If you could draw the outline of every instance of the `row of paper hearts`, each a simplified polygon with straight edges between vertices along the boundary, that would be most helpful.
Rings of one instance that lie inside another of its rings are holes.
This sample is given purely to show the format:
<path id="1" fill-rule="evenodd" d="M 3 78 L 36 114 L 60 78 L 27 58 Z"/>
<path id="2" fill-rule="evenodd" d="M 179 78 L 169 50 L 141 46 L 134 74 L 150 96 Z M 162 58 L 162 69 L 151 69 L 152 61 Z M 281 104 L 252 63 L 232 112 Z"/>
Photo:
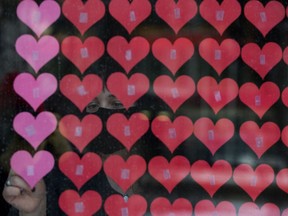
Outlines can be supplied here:
<path id="1" fill-rule="evenodd" d="M 255 43 L 249 43 L 243 46 L 241 50 L 237 41 L 233 39 L 225 39 L 219 44 L 214 38 L 207 38 L 200 42 L 199 47 L 199 55 L 212 66 L 219 75 L 241 55 L 243 61 L 254 70 L 255 70 L 263 80 L 268 72 L 279 63 L 283 55 L 283 59 L 288 65 L 288 47 L 282 53 L 282 49 L 276 42 L 268 42 L 261 48 Z M 62 42 L 61 49 L 64 56 L 68 59 L 83 73 L 97 60 L 104 55 L 105 49 L 104 43 L 97 37 L 93 36 L 89 37 L 83 42 L 77 36 L 68 36 Z M 57 39 L 51 36 L 42 36 L 38 42 L 32 35 L 21 35 L 16 42 L 16 48 L 17 52 L 22 58 L 26 60 L 37 73 L 42 67 L 59 53 L 59 45 Z M 152 43 L 152 52 L 155 58 L 163 64 L 175 75 L 180 68 L 189 60 L 191 59 L 194 53 L 194 45 L 188 38 L 178 38 L 172 44 L 167 38 L 159 38 Z M 132 68 L 149 54 L 150 48 L 149 42 L 144 37 L 134 37 L 128 42 L 123 36 L 115 36 L 108 41 L 107 47 L 107 51 L 110 56 L 123 67 L 127 74 Z"/>
<path id="2" fill-rule="evenodd" d="M 43 1 L 40 7 L 32 0 L 27 0 L 20 2 L 17 8 L 17 15 L 19 19 L 33 30 L 38 37 L 61 16 L 61 11 L 60 6 L 54 1 Z M 105 15 L 105 6 L 101 0 L 88 0 L 85 4 L 80 0 L 65 0 L 62 7 L 64 16 L 79 30 L 82 35 Z M 250 1 L 245 4 L 244 11 L 245 16 L 262 34 L 265 37 L 271 29 L 272 29 L 285 18 L 285 8 L 279 1 L 269 1 L 265 6 L 259 1 Z M 130 33 L 141 23 L 150 16 L 152 9 L 151 3 L 147 0 L 112 0 L 109 4 L 109 13 Z M 222 35 L 225 30 L 241 15 L 241 4 L 236 0 L 225 0 L 220 4 L 215 0 L 203 0 L 199 7 L 200 15 L 218 31 Z M 176 34 L 197 14 L 197 3 L 193 0 L 179 0 L 177 3 L 173 0 L 158 0 L 155 5 L 155 13 L 172 28 Z M 28 17 L 27 14 L 33 14 Z"/>

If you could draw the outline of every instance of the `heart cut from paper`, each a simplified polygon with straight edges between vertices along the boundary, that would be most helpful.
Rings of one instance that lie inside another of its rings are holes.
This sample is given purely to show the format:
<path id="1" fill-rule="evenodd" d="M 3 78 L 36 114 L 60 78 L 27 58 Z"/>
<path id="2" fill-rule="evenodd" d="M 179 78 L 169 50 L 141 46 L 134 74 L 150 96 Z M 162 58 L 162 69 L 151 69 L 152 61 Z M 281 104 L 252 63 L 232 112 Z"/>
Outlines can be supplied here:
<path id="1" fill-rule="evenodd" d="M 283 52 L 283 59 L 286 64 L 288 64 L 288 47 L 286 47 Z M 288 9 L 287 10 L 288 12 Z"/>
<path id="2" fill-rule="evenodd" d="M 278 24 L 285 18 L 285 9 L 281 2 L 275 1 L 269 1 L 264 8 L 263 4 L 259 1 L 250 1 L 245 4 L 244 11 L 245 17 L 261 32 L 264 37 Z"/>
<path id="3" fill-rule="evenodd" d="M 108 89 L 112 95 L 114 95 L 117 99 L 121 100 L 120 101 L 127 110 L 140 98 L 149 90 L 149 81 L 146 75 L 139 73 L 135 73 L 129 78 L 124 74 L 120 72 L 115 72 L 110 75 L 108 79 L 106 84 Z"/>
<path id="4" fill-rule="evenodd" d="M 44 73 L 40 74 L 35 80 L 34 76 L 28 73 L 20 73 L 15 79 L 13 85 L 15 92 L 19 95 L 26 101 L 30 104 L 32 108 L 33 108 L 35 112 L 39 106 L 57 90 L 57 80 L 52 74 L 46 73 Z"/>
<path id="5" fill-rule="evenodd" d="M 187 158 L 186 158 L 182 156 L 174 156 L 169 163 L 166 158 L 162 156 L 157 156 L 153 158 L 152 158 L 149 163 L 148 168 L 150 175 L 154 178 L 167 189 L 167 190 L 170 194 L 176 186 L 189 174 L 190 168 L 190 163 Z"/>
<path id="6" fill-rule="evenodd" d="M 242 59 L 246 64 L 258 73 L 261 78 L 264 79 L 269 72 L 279 63 L 282 58 L 282 50 L 280 46 L 276 43 L 272 42 L 268 42 L 261 49 L 257 44 L 253 43 L 249 43 L 243 46 L 242 49 L 242 54 L 241 52 Z"/>
<path id="7" fill-rule="evenodd" d="M 286 87 L 282 92 L 281 98 L 283 103 L 287 108 L 288 106 L 288 87 Z"/>
<path id="8" fill-rule="evenodd" d="M 62 210 L 66 214 L 70 216 L 89 216 L 93 215 L 100 210 L 100 209 L 102 205 L 102 199 L 100 195 L 96 191 L 90 190 L 85 191 L 81 196 L 76 191 L 72 190 L 65 190 L 65 191 L 61 193 L 58 201 L 59 205 L 59 206 Z"/>
<path id="9" fill-rule="evenodd" d="M 129 34 L 147 18 L 148 18 L 151 13 L 152 9 L 151 3 L 147 0 L 132 0 L 134 1 L 126 0 L 111 0 L 109 4 L 109 11 L 112 17 L 113 17 L 127 30 Z"/>
<path id="10" fill-rule="evenodd" d="M 194 52 L 194 46 L 192 42 L 188 39 L 186 38 L 179 38 L 175 40 L 173 44 L 167 39 L 165 38 L 161 38 L 154 41 L 154 42 L 152 46 L 152 52 L 155 58 L 161 62 L 163 64 L 175 75 L 180 68 L 182 66 L 193 56 Z"/>
<path id="11" fill-rule="evenodd" d="M 60 82 L 60 89 L 61 93 L 71 101 L 79 110 L 83 112 L 83 111 L 88 104 L 96 97 L 100 94 L 103 88 L 103 86 L 102 79 L 98 76 L 94 74 L 89 74 L 84 77 L 82 81 L 79 78 L 79 77 L 73 74 L 69 74 L 65 76 L 64 76 Z"/>
<path id="12" fill-rule="evenodd" d="M 236 209 L 234 205 L 230 202 L 226 201 L 219 202 L 217 206 L 214 205 L 212 201 L 208 200 L 202 200 L 198 202 L 195 207 L 195 216 L 218 216 L 236 216 Z"/>
<path id="13" fill-rule="evenodd" d="M 169 149 L 172 154 L 176 148 L 187 139 L 192 135 L 194 128 L 192 121 L 187 117 L 183 116 L 179 116 L 175 118 L 173 122 L 172 123 L 169 117 L 164 115 L 159 115 L 161 116 L 157 116 L 152 122 L 151 125 L 151 129 L 154 135 L 159 139 L 160 139 L 163 144 Z"/>
<path id="14" fill-rule="evenodd" d="M 280 139 L 280 135 L 281 133 L 278 125 L 272 122 L 265 122 L 260 129 L 256 122 L 251 121 L 247 121 L 242 124 L 239 131 L 240 136 L 243 141 L 252 149 L 259 159 L 260 159 L 263 154 L 270 148 Z"/>
<path id="15" fill-rule="evenodd" d="M 80 0 L 65 0 L 62 6 L 63 15 L 79 30 L 82 35 L 92 26 L 97 22 L 104 16 L 105 12 L 105 7 L 104 3 L 100 0 L 88 0 L 84 3 Z"/>
<path id="16" fill-rule="evenodd" d="M 220 45 L 218 43 L 215 39 L 211 38 L 207 38 L 202 41 L 199 45 L 199 52 L 200 56 L 212 66 L 216 71 L 219 76 L 220 76 L 222 72 L 240 56 L 240 47 L 238 43 L 233 39 L 226 39 L 222 41 Z"/>
<path id="17" fill-rule="evenodd" d="M 279 207 L 272 203 L 265 203 L 260 209 L 255 203 L 251 202 L 248 202 L 241 205 L 238 212 L 238 216 L 273 216 L 280 216 L 280 211 Z M 282 216 L 284 216 L 283 214 Z"/>
<path id="18" fill-rule="evenodd" d="M 101 119 L 97 116 L 92 114 L 87 115 L 80 121 L 77 116 L 70 114 L 65 116 L 59 121 L 59 129 L 60 133 L 72 143 L 76 146 L 79 151 L 82 152 L 85 148 L 93 139 L 99 135 L 102 130 L 102 123 Z"/>
<path id="19" fill-rule="evenodd" d="M 31 156 L 29 152 L 22 150 L 15 152 L 12 156 L 10 162 L 11 168 L 14 172 L 25 180 L 30 187 L 30 188 L 34 188 L 35 185 L 46 175 L 51 171 L 54 165 L 54 159 L 53 155 L 49 152 L 43 150 L 36 152 L 34 156 Z"/>
<path id="20" fill-rule="evenodd" d="M 214 78 L 209 76 L 205 76 L 199 80 L 197 86 L 197 90 L 199 94 L 210 106 L 213 110 L 216 115 L 222 108 L 233 100 L 238 96 L 238 86 L 236 82 L 233 79 L 227 78 L 222 79 L 218 84 Z"/>
<path id="21" fill-rule="evenodd" d="M 40 113 L 39 113 L 36 119 L 33 115 L 28 112 L 22 112 L 18 114 L 17 115 L 14 119 L 13 122 L 13 127 L 15 131 L 27 141 L 31 144 L 32 147 L 36 150 L 41 143 L 51 134 L 56 130 L 57 124 L 57 120 L 55 116 L 50 112 L 45 111 Z"/>
<path id="22" fill-rule="evenodd" d="M 18 38 L 15 45 L 17 53 L 34 69 L 36 73 L 47 63 L 59 53 L 59 44 L 56 38 L 55 38 L 51 36 L 45 36 L 41 37 L 38 42 L 33 36 L 25 34 L 27 35 L 23 35 Z"/>
<path id="23" fill-rule="evenodd" d="M 288 169 L 286 168 L 281 170 L 280 170 L 276 177 L 276 182 L 278 187 L 283 191 L 288 194 L 288 180 L 287 182 L 288 176 Z"/>
<path id="24" fill-rule="evenodd" d="M 81 39 L 75 36 L 70 36 L 68 37 L 67 37 L 62 41 L 61 48 L 63 55 L 68 59 L 79 69 L 82 74 L 96 61 L 104 54 L 105 49 L 103 41 L 97 37 L 93 36 L 86 38 L 86 40 L 82 43 Z"/>
<path id="25" fill-rule="evenodd" d="M 259 117 L 260 118 L 262 118 L 267 111 L 277 102 L 280 97 L 280 92 L 279 88 L 275 83 L 271 82 L 264 82 L 259 89 L 255 84 L 251 82 L 249 82 L 244 84 L 240 87 L 239 94 L 239 96 L 240 100 L 256 113 Z"/>
<path id="26" fill-rule="evenodd" d="M 158 16 L 166 22 L 174 31 L 177 34 L 182 27 L 186 24 L 196 15 L 197 11 L 197 5 L 195 1 L 193 0 L 181 0 L 177 1 L 177 3 L 173 0 L 158 0 L 155 5 L 155 9 Z"/>
<path id="27" fill-rule="evenodd" d="M 285 144 L 288 148 L 288 126 L 284 127 L 284 129 L 282 131 L 281 135 L 281 139 L 284 145 Z"/>
<path id="28" fill-rule="evenodd" d="M 272 168 L 269 165 L 265 164 L 260 164 L 255 170 L 254 172 L 253 168 L 250 165 L 246 164 L 240 164 L 239 166 L 234 169 L 233 178 L 235 183 L 240 187 L 250 196 L 253 201 L 255 201 L 258 196 L 273 182 L 274 178 L 274 172 Z"/>
<path id="29" fill-rule="evenodd" d="M 153 88 L 156 95 L 162 99 L 173 111 L 174 112 L 187 100 L 194 94 L 195 90 L 195 85 L 194 80 L 190 77 L 186 75 L 179 76 L 174 82 L 169 76 L 165 75 L 161 75 L 156 78 L 153 84 Z"/>
<path id="30" fill-rule="evenodd" d="M 130 118 L 128 120 L 124 115 L 119 113 L 115 113 L 108 118 L 106 125 L 107 131 L 124 145 L 128 151 L 129 151 L 136 142 L 141 137 L 148 131 L 149 127 L 149 120 L 147 116 L 141 113 L 136 113 L 132 114 Z"/>
<path id="31" fill-rule="evenodd" d="M 135 37 L 130 40 L 130 42 L 127 42 L 127 41 L 124 37 L 120 36 L 115 36 L 109 40 L 107 46 L 107 50 L 108 54 L 122 66 L 126 72 L 127 73 L 129 73 L 132 68 L 143 59 L 148 55 L 150 48 L 149 42 L 144 38 L 142 37 Z"/>
<path id="32" fill-rule="evenodd" d="M 241 15 L 241 7 L 240 3 L 236 0 L 223 0 L 221 4 L 214 0 L 204 0 L 200 5 L 199 10 L 200 14 L 202 17 L 204 19 L 209 23 L 222 35 L 225 30 Z"/>
<path id="33" fill-rule="evenodd" d="M 55 1 L 44 1 L 38 6 L 36 2 L 32 0 L 24 0 L 19 3 L 17 7 L 17 14 L 18 18 L 30 28 L 33 30 L 33 31 L 38 37 L 51 25 L 60 17 L 61 11 L 59 4 Z"/>

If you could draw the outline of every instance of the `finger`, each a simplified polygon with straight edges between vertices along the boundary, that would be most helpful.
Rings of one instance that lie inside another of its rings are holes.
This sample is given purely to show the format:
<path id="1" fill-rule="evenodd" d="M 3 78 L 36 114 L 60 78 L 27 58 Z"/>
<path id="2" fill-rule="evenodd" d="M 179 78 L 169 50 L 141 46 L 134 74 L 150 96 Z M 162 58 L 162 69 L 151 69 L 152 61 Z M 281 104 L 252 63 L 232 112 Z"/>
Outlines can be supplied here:
<path id="1" fill-rule="evenodd" d="M 32 192 L 30 187 L 20 176 L 16 175 L 13 175 L 9 177 L 9 181 L 10 181 L 12 186 L 17 187 L 21 189 L 23 190 L 21 191 Z"/>

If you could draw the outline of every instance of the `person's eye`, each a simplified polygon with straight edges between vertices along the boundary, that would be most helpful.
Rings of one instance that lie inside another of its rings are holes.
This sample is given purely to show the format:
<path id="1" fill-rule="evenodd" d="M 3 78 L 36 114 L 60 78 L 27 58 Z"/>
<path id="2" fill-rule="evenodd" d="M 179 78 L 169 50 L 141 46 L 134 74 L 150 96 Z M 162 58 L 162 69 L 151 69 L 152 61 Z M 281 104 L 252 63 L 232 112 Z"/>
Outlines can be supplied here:
<path id="1" fill-rule="evenodd" d="M 87 105 L 86 110 L 88 113 L 92 113 L 98 111 L 99 107 L 99 105 L 95 102 L 91 102 L 91 103 Z"/>
<path id="2" fill-rule="evenodd" d="M 116 100 L 112 102 L 112 105 L 113 109 L 120 109 L 124 108 L 124 107 L 120 101 Z"/>

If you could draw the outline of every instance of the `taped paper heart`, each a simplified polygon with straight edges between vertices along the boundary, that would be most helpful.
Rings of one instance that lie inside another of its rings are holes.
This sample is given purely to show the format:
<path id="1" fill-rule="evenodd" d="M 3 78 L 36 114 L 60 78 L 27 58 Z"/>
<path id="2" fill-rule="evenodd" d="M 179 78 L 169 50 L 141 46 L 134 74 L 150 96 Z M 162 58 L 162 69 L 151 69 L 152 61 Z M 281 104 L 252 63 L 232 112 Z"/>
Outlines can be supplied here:
<path id="1" fill-rule="evenodd" d="M 193 0 L 181 0 L 177 1 L 177 3 L 173 0 L 158 0 L 155 5 L 155 9 L 158 16 L 166 22 L 174 31 L 177 34 L 182 27 L 197 14 L 197 5 L 195 1 Z"/>
<path id="2" fill-rule="evenodd" d="M 288 175 L 288 169 L 286 168 L 281 170 L 280 170 L 276 177 L 276 182 L 278 187 L 286 193 L 288 194 L 288 181 L 287 183 Z"/>
<path id="3" fill-rule="evenodd" d="M 33 115 L 28 112 L 22 112 L 18 114 L 17 115 L 14 119 L 13 122 L 13 127 L 15 131 L 27 141 L 31 144 L 32 147 L 36 150 L 41 143 L 51 134 L 56 130 L 57 124 L 57 120 L 55 116 L 51 113 L 46 111 L 39 113 L 36 119 Z"/>
<path id="4" fill-rule="evenodd" d="M 253 216 L 280 216 L 280 210 L 275 204 L 271 203 L 265 203 L 260 209 L 255 203 L 251 202 L 248 202 L 241 205 L 238 212 L 238 216 L 248 216 L 246 215 Z M 282 216 L 284 216 L 283 214 Z"/>
<path id="5" fill-rule="evenodd" d="M 160 38 L 160 39 L 155 40 L 152 46 L 152 52 L 155 58 L 161 62 L 163 64 L 175 75 L 176 73 L 180 68 L 182 66 L 193 56 L 194 52 L 194 46 L 192 42 L 186 38 L 179 38 L 172 44 L 168 39 L 164 38 Z"/>
<path id="6" fill-rule="evenodd" d="M 62 6 L 63 15 L 79 30 L 82 35 L 93 25 L 97 22 L 104 16 L 105 12 L 105 6 L 101 0 L 88 0 L 84 3 L 80 0 L 65 0 Z"/>
<path id="7" fill-rule="evenodd" d="M 112 17 L 113 17 L 127 30 L 129 34 L 141 23 L 147 18 L 148 18 L 151 13 L 152 9 L 151 3 L 147 0 L 132 0 L 134 1 L 126 0 L 111 0 L 110 4 L 109 5 L 109 11 Z"/>
<path id="8" fill-rule="evenodd" d="M 187 139 L 192 135 L 194 127 L 192 122 L 188 117 L 182 116 L 177 116 L 172 123 L 169 117 L 164 115 L 159 115 L 161 116 L 156 117 L 151 124 L 151 129 L 153 133 L 157 138 L 161 140 L 162 143 L 169 149 L 172 154 L 176 148 Z"/>
<path id="9" fill-rule="evenodd" d="M 30 187 L 30 188 L 34 188 L 35 185 L 46 175 L 51 171 L 54 165 L 54 159 L 52 154 L 47 151 L 43 151 L 43 150 L 36 152 L 34 156 L 32 157 L 29 152 L 21 150 L 16 152 L 12 155 L 12 156 L 10 161 L 11 169 L 17 174 L 23 178 Z"/>
<path id="10" fill-rule="evenodd" d="M 256 122 L 251 121 L 247 121 L 241 125 L 239 133 L 242 140 L 252 149 L 259 159 L 260 159 L 263 154 L 277 142 L 280 138 L 280 133 L 281 133 L 279 128 L 278 125 L 272 122 L 267 122 L 262 125 L 260 129 Z"/>
<path id="11" fill-rule="evenodd" d="M 287 126 L 285 127 L 284 127 L 283 131 L 282 129 L 281 138 L 282 142 L 288 147 L 288 126 Z"/>
<path id="12" fill-rule="evenodd" d="M 179 76 L 175 81 L 171 80 L 173 79 L 166 75 L 161 75 L 156 78 L 153 84 L 153 88 L 156 95 L 162 99 L 173 111 L 174 112 L 187 100 L 194 94 L 195 90 L 195 85 L 194 80 L 190 77 L 186 75 Z"/>
<path id="13" fill-rule="evenodd" d="M 213 202 L 209 200 L 202 200 L 196 204 L 195 209 L 195 216 L 206 216 L 210 215 L 228 216 L 236 216 L 236 209 L 232 203 L 227 201 L 223 201 L 221 202 L 216 206 L 214 206 Z"/>
<path id="14" fill-rule="evenodd" d="M 63 117 L 59 122 L 59 129 L 60 133 L 72 143 L 76 146 L 79 151 L 82 152 L 85 148 L 93 139 L 99 135 L 102 130 L 102 123 L 101 119 L 97 116 L 91 114 L 87 115 L 80 121 L 77 116 L 73 115 L 70 114 Z"/>
<path id="15" fill-rule="evenodd" d="M 34 69 L 36 73 L 47 63 L 59 53 L 59 45 L 58 40 L 51 36 L 44 36 L 40 38 L 38 42 L 36 40 L 33 36 L 29 35 L 22 35 L 17 39 L 16 44 L 15 43 L 17 53 Z"/>
<path id="16" fill-rule="evenodd" d="M 134 66 L 148 55 L 150 48 L 149 42 L 144 38 L 142 37 L 135 37 L 131 39 L 129 43 L 127 41 L 124 37 L 120 36 L 115 36 L 108 41 L 107 47 L 107 51 L 111 57 L 121 65 L 128 74 L 130 71 Z"/>
<path id="17" fill-rule="evenodd" d="M 246 164 L 240 164 L 239 166 L 234 169 L 234 171 L 233 178 L 235 183 L 240 187 L 251 197 L 254 202 L 258 196 L 273 182 L 274 178 L 274 172 L 272 168 L 269 165 L 265 164 L 260 164 L 255 170 L 254 172 L 253 168 L 250 165 Z"/>
<path id="18" fill-rule="evenodd" d="M 187 158 L 186 158 L 182 156 L 174 156 L 169 163 L 166 158 L 162 156 L 156 156 L 150 160 L 148 168 L 150 175 L 154 178 L 167 189 L 167 190 L 170 194 L 176 186 L 177 185 L 189 174 L 190 168 L 190 163 Z"/>

